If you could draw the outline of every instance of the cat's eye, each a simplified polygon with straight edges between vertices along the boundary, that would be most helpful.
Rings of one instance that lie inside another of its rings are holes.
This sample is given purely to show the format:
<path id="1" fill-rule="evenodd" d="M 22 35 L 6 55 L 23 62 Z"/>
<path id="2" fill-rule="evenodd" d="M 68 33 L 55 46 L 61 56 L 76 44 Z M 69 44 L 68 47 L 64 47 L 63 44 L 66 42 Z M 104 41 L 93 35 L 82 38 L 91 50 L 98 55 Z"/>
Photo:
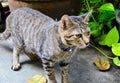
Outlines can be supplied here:
<path id="1" fill-rule="evenodd" d="M 76 37 L 81 38 L 82 36 L 82 34 L 76 34 Z"/>
<path id="2" fill-rule="evenodd" d="M 87 32 L 87 35 L 90 35 L 90 32 Z"/>
<path id="3" fill-rule="evenodd" d="M 70 35 L 69 36 L 65 36 L 66 38 L 70 38 L 75 35 Z"/>

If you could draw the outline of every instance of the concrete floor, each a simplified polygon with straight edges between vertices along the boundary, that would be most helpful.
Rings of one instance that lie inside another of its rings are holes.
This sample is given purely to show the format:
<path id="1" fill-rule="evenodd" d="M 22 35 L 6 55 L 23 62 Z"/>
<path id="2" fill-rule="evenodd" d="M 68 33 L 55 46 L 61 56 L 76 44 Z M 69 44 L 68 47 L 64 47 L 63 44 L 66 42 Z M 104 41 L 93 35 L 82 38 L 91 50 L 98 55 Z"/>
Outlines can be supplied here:
<path id="1" fill-rule="evenodd" d="M 97 69 L 93 64 L 93 61 L 97 58 L 96 56 L 101 54 L 94 49 L 90 47 L 88 47 L 88 48 L 80 50 L 78 49 L 75 55 L 72 59 L 70 66 L 70 77 L 73 83 L 120 83 L 120 69 L 113 65 L 112 65 L 110 70 L 105 72 L 102 72 L 98 70 Z M 11 70 L 12 54 L 12 45 L 10 44 L 6 41 L 7 42 L 0 42 L 0 83 L 27 83 L 27 80 L 33 76 L 37 74 L 41 74 L 44 75 L 44 71 L 43 70 L 40 62 L 32 62 L 28 57 L 23 54 L 20 57 L 20 61 L 22 65 L 22 69 L 18 71 L 15 71 Z M 60 75 L 59 70 L 60 69 L 56 68 L 57 74 L 57 80 L 59 81 L 60 79 Z M 108 53 L 110 52 L 106 49 L 103 49 Z M 60 83 L 62 83 L 61 82 L 57 82 Z"/>

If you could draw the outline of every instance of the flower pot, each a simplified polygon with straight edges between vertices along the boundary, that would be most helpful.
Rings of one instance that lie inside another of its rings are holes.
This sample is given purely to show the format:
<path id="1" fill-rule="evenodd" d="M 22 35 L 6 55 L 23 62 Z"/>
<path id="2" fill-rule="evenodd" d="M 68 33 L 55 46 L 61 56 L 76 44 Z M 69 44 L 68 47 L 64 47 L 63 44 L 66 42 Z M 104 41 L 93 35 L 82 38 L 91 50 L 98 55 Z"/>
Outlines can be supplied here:
<path id="1" fill-rule="evenodd" d="M 30 7 L 34 9 L 38 10 L 47 15 L 55 19 L 60 19 L 60 18 L 63 14 L 74 15 L 78 15 L 81 9 L 80 4 L 81 6 L 81 0 L 8 0 L 10 9 L 12 11 L 20 7 L 24 7 L 25 6 Z"/>

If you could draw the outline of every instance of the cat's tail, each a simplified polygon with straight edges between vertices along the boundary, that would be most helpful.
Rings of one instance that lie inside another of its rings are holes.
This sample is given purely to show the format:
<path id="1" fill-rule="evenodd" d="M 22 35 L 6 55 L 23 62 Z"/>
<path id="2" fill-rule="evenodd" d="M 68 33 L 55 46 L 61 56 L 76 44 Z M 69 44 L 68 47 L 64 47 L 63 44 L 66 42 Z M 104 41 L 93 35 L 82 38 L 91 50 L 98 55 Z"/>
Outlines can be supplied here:
<path id="1" fill-rule="evenodd" d="M 9 15 L 6 20 L 6 28 L 4 32 L 2 33 L 0 33 L 0 40 L 4 40 L 8 39 L 11 35 L 11 30 L 10 26 L 12 21 L 11 22 L 12 16 Z"/>
<path id="2" fill-rule="evenodd" d="M 0 40 L 5 40 L 9 38 L 11 34 L 11 32 L 10 28 L 6 28 L 6 30 L 2 33 L 0 33 Z"/>

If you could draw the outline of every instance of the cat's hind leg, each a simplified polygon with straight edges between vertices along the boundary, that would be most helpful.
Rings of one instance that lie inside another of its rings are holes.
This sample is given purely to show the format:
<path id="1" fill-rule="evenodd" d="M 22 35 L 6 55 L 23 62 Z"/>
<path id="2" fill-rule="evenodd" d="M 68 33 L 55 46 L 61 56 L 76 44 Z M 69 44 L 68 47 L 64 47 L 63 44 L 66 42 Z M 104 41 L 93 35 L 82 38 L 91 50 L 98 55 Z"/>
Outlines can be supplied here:
<path id="1" fill-rule="evenodd" d="M 33 61 L 37 61 L 40 60 L 37 54 L 27 53 L 26 53 L 29 58 Z"/>
<path id="2" fill-rule="evenodd" d="M 21 51 L 21 49 L 19 48 L 14 47 L 13 50 L 13 56 L 12 65 L 12 69 L 15 71 L 19 70 L 21 67 L 19 61 L 19 55 Z"/>
<path id="3" fill-rule="evenodd" d="M 47 79 L 47 83 L 57 83 L 55 76 L 54 63 L 52 60 L 46 58 L 42 58 L 43 67 L 45 71 Z"/>

